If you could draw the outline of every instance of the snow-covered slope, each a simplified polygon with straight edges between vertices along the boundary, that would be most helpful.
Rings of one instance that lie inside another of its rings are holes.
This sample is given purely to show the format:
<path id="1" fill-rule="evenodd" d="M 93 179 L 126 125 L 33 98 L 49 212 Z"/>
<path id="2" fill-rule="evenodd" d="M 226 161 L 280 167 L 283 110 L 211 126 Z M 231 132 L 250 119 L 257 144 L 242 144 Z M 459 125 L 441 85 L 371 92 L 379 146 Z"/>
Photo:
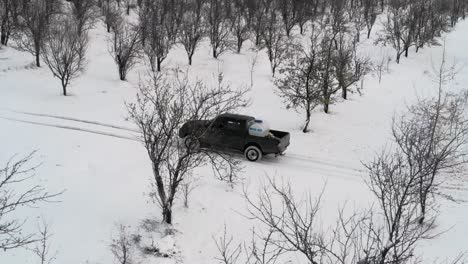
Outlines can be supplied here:
<path id="1" fill-rule="evenodd" d="M 148 195 L 151 172 L 143 147 L 135 139 L 134 126 L 126 120 L 125 101 L 133 101 L 139 74 L 145 74 L 142 66 L 131 73 L 129 82 L 119 82 L 116 68 L 108 52 L 105 31 L 100 25 L 92 33 L 87 72 L 73 84 L 68 97 L 60 96 L 60 85 L 45 67 L 38 69 L 30 66 L 31 57 L 7 47 L 0 49 L 0 165 L 12 155 L 38 150 L 37 161 L 44 163 L 37 172 L 38 176 L 51 191 L 67 190 L 61 197 L 61 203 L 47 204 L 38 209 L 26 209 L 21 212 L 30 217 L 30 228 L 34 228 L 35 218 L 41 215 L 50 223 L 54 233 L 53 245 L 58 251 L 57 263 L 112 263 L 108 247 L 116 222 L 136 226 L 142 219 L 159 217 L 159 209 L 149 201 Z M 428 75 L 432 61 L 437 61 L 441 54 L 441 46 L 425 49 L 396 65 L 392 65 L 392 72 L 384 77 L 380 85 L 375 77 L 367 76 L 362 96 L 355 94 L 347 101 L 333 105 L 331 114 L 326 115 L 317 110 L 311 122 L 312 133 L 306 134 L 300 133 L 303 116 L 284 108 L 280 98 L 275 95 L 266 55 L 261 51 L 255 71 L 253 88 L 249 94 L 253 105 L 242 111 L 266 119 L 274 128 L 292 131 L 292 142 L 286 156 L 277 158 L 269 157 L 258 163 L 247 163 L 241 176 L 247 189 L 253 193 L 268 176 L 289 181 L 298 194 L 307 191 L 317 195 L 325 186 L 321 215 L 322 222 L 328 223 L 334 219 L 340 206 L 346 203 L 363 209 L 372 203 L 372 198 L 363 181 L 362 161 L 370 158 L 389 140 L 389 127 L 392 115 L 419 96 L 431 95 L 435 91 Z M 249 239 L 251 224 L 242 214 L 246 207 L 242 195 L 242 183 L 232 189 L 213 178 L 210 168 L 197 169 L 199 180 L 190 200 L 190 208 L 185 209 L 177 203 L 175 214 L 176 242 L 187 264 L 212 263 L 217 250 L 211 236 L 221 234 L 224 224 L 237 239 Z M 424 246 L 421 250 L 427 260 L 453 256 L 468 248 L 468 204 L 447 204 L 442 205 L 438 228 L 447 232 Z M 212 77 L 219 69 L 223 70 L 225 78 L 234 85 L 250 85 L 249 57 L 254 54 L 247 49 L 241 54 L 226 53 L 220 60 L 211 59 L 208 44 L 204 43 L 194 57 L 194 65 L 188 69 L 192 76 Z M 468 64 L 468 21 L 463 21 L 447 36 L 446 43 L 449 58 L 455 59 L 460 65 Z M 2 256 L 2 263 L 34 263 L 29 252 L 14 251 Z M 182 49 L 176 48 L 171 51 L 165 67 L 186 66 L 186 58 Z M 468 88 L 468 68 L 463 68 L 458 76 L 457 86 Z M 368 44 L 362 46 L 362 51 L 374 56 L 381 53 L 381 48 Z"/>

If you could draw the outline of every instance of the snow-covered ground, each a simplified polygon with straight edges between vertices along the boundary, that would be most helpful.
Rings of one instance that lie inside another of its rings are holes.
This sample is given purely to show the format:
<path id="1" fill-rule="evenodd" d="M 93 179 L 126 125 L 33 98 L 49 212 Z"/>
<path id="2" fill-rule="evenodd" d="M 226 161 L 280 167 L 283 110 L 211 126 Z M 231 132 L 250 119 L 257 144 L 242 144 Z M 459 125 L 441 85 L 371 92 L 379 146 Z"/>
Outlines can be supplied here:
<path id="1" fill-rule="evenodd" d="M 144 219 L 159 217 L 159 210 L 148 198 L 151 169 L 142 145 L 135 140 L 134 126 L 126 120 L 126 109 L 123 102 L 134 100 L 139 74 L 145 74 L 142 66 L 131 73 L 129 82 L 119 82 L 116 68 L 108 51 L 103 25 L 99 25 L 92 33 L 92 40 L 88 54 L 88 67 L 86 73 L 72 84 L 68 98 L 61 96 L 59 83 L 45 67 L 40 69 L 31 66 L 32 56 L 5 47 L 0 50 L 0 165 L 14 154 L 25 154 L 37 149 L 36 162 L 44 162 L 36 174 L 51 192 L 65 190 L 58 203 L 42 205 L 39 209 L 25 209 L 20 212 L 30 218 L 30 228 L 34 228 L 35 218 L 42 216 L 50 223 L 54 234 L 52 242 L 58 253 L 56 263 L 78 264 L 85 263 L 112 263 L 109 244 L 117 222 L 136 227 Z M 197 169 L 198 187 L 193 191 L 188 210 L 178 203 L 175 210 L 175 243 L 181 251 L 183 263 L 198 264 L 213 263 L 216 248 L 212 237 L 220 234 L 225 226 L 238 240 L 249 239 L 252 223 L 242 215 L 246 208 L 242 194 L 243 186 L 253 193 L 270 176 L 290 182 L 295 192 L 299 194 L 308 191 L 317 195 L 325 187 L 320 217 L 324 224 L 333 222 L 340 206 L 346 204 L 365 209 L 374 201 L 363 180 L 364 175 L 361 161 L 370 159 L 389 139 L 389 126 L 394 113 L 401 110 L 418 96 L 432 95 L 435 91 L 428 75 L 432 61 L 438 61 L 442 52 L 442 47 L 430 47 L 403 59 L 400 65 L 391 65 L 392 72 L 384 76 L 382 82 L 371 76 L 366 78 L 362 95 L 353 94 L 349 100 L 332 106 L 330 115 L 323 114 L 319 109 L 314 113 L 311 124 L 312 132 L 307 134 L 300 133 L 303 116 L 285 108 L 275 91 L 266 54 L 261 51 L 255 71 L 253 88 L 249 94 L 253 104 L 242 112 L 264 118 L 275 128 L 292 132 L 291 145 L 285 157 L 269 157 L 258 163 L 244 163 L 243 181 L 232 189 L 214 178 L 209 168 Z M 447 231 L 421 248 L 421 252 L 428 264 L 437 258 L 452 257 L 468 249 L 468 204 L 443 203 L 438 223 L 439 231 Z M 194 57 L 194 65 L 188 69 L 192 76 L 213 77 L 221 68 L 227 81 L 235 85 L 250 85 L 249 59 L 254 54 L 246 48 L 242 54 L 227 53 L 218 60 L 211 59 L 208 43 L 204 43 Z M 445 38 L 449 59 L 454 59 L 461 65 L 468 64 L 468 21 L 463 21 Z M 34 263 L 29 252 L 19 250 L 1 254 L 1 263 Z M 186 55 L 181 48 L 173 48 L 164 67 L 187 67 Z M 464 67 L 459 74 L 454 88 L 468 88 L 468 68 Z M 374 58 L 383 53 L 382 48 L 366 43 L 361 50 Z"/>

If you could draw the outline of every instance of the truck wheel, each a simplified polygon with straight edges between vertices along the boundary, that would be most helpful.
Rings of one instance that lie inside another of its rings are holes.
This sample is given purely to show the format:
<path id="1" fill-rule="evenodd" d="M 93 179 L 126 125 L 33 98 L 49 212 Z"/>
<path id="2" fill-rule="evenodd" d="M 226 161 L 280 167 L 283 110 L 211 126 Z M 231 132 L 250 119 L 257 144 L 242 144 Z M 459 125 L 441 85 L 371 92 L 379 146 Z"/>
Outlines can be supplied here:
<path id="1" fill-rule="evenodd" d="M 199 148 L 200 146 L 199 140 L 191 136 L 187 136 L 184 140 L 185 147 L 188 149 L 195 150 Z"/>
<path id="2" fill-rule="evenodd" d="M 262 157 L 262 153 L 260 149 L 258 147 L 254 146 L 250 146 L 246 148 L 244 152 L 245 156 L 249 161 L 254 162 L 260 160 Z"/>

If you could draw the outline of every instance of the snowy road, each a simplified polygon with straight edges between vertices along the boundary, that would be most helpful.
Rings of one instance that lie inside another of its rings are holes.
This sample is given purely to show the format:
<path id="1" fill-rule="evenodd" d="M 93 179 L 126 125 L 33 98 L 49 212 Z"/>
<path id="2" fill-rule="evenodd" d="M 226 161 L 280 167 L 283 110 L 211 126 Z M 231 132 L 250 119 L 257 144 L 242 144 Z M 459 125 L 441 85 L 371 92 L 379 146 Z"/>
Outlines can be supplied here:
<path id="1" fill-rule="evenodd" d="M 41 113 L 28 112 L 10 109 L 0 109 L 0 119 L 8 121 L 21 123 L 38 126 L 42 126 L 88 133 L 97 135 L 117 138 L 139 142 L 138 135 L 138 130 L 133 128 L 111 124 L 94 120 L 86 120 L 73 117 Z M 359 175 L 362 175 L 362 169 L 354 167 L 342 161 L 296 154 L 287 151 L 286 155 L 275 158 L 270 156 L 265 157 L 263 161 L 259 162 L 260 164 L 273 167 L 285 165 L 284 163 L 295 169 L 302 169 L 316 172 L 325 175 L 335 177 L 341 177 L 345 179 L 359 180 Z M 238 156 L 242 159 L 244 157 Z"/>

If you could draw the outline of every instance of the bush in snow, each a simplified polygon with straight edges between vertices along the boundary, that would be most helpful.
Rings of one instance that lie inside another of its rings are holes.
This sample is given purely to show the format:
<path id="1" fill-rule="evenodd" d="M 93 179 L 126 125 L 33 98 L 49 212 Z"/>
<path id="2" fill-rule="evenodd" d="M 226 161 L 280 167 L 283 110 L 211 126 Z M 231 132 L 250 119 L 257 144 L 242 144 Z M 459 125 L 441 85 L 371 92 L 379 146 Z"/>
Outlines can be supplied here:
<path id="1" fill-rule="evenodd" d="M 71 81 L 84 71 L 85 63 L 85 56 L 88 43 L 88 35 L 76 20 L 68 17 L 61 17 L 54 22 L 49 31 L 43 46 L 44 51 L 42 57 L 45 63 L 49 68 L 55 77 L 59 79 L 61 83 L 63 94 L 65 97 L 67 94 L 67 88 Z"/>
<path id="2" fill-rule="evenodd" d="M 19 31 L 15 36 L 17 47 L 22 50 L 31 53 L 35 58 L 37 67 L 41 67 L 40 61 L 40 57 L 42 54 L 42 48 L 47 35 L 54 15 L 60 11 L 60 3 L 56 0 L 33 0 L 29 1 L 25 1 L 18 21 Z"/>
<path id="3" fill-rule="evenodd" d="M 122 81 L 126 80 L 127 74 L 136 64 L 140 58 L 141 42 L 140 35 L 140 31 L 137 26 L 128 23 L 124 21 L 125 20 L 121 17 L 114 23 L 112 35 L 109 39 L 110 44 L 109 45 L 110 54 L 111 54 L 118 68 L 119 77 Z"/>

